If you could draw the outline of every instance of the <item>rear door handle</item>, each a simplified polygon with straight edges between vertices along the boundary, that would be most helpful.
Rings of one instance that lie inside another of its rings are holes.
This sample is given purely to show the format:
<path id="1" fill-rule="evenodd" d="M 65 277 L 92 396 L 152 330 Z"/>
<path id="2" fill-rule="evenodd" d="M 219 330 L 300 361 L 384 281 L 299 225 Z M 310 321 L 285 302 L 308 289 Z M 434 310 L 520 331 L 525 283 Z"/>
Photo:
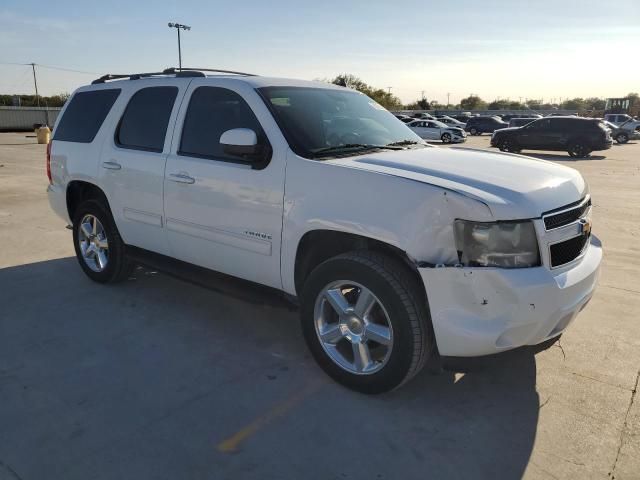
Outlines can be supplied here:
<path id="1" fill-rule="evenodd" d="M 102 163 L 103 168 L 113 170 L 119 170 L 122 168 L 120 164 L 116 162 L 110 161 L 106 161 Z"/>
<path id="2" fill-rule="evenodd" d="M 189 184 L 193 184 L 195 183 L 195 179 L 185 174 L 179 173 L 181 174 L 169 174 L 168 179 L 174 182 L 179 183 Z"/>

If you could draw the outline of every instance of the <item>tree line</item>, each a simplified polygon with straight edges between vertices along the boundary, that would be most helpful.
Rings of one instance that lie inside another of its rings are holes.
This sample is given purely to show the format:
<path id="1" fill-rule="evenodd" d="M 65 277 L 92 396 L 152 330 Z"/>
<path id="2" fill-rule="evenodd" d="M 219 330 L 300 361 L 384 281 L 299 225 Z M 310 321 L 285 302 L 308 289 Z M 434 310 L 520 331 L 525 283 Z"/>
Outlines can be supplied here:
<path id="1" fill-rule="evenodd" d="M 40 107 L 62 107 L 70 95 L 66 93 L 50 96 L 38 96 L 38 98 L 34 95 L 14 95 L 0 94 L 0 106 L 19 106 L 28 107 L 37 106 L 39 101 Z"/>
<path id="2" fill-rule="evenodd" d="M 477 95 L 470 95 L 464 98 L 457 104 L 446 105 L 439 102 L 421 98 L 411 103 L 404 105 L 400 99 L 389 91 L 369 85 L 361 79 L 351 74 L 341 74 L 327 81 L 334 84 L 354 89 L 365 94 L 387 109 L 394 110 L 404 109 L 409 110 L 444 110 L 448 108 L 455 110 L 547 110 L 554 109 L 583 111 L 598 110 L 604 110 L 606 101 L 607 100 L 597 97 L 567 99 L 557 103 L 543 102 L 539 100 L 528 100 L 523 102 L 507 99 L 499 99 L 489 102 L 485 101 Z M 62 107 L 70 95 L 66 92 L 51 96 L 39 96 L 39 100 L 35 95 L 0 95 L 0 106 L 13 106 L 17 104 L 24 107 L 35 106 L 39 103 L 41 107 Z M 630 93 L 626 96 L 639 99 L 638 93 Z"/>
<path id="3" fill-rule="evenodd" d="M 594 97 L 584 98 L 578 97 L 555 103 L 529 99 L 525 102 L 506 99 L 499 99 L 489 102 L 476 95 L 470 95 L 464 98 L 457 104 L 446 105 L 435 101 L 430 101 L 425 98 L 421 98 L 411 103 L 404 105 L 399 98 L 384 89 L 372 87 L 356 76 L 349 74 L 342 74 L 328 81 L 331 83 L 357 90 L 367 95 L 386 108 L 392 110 L 404 109 L 409 110 L 444 110 L 448 108 L 454 110 L 523 110 L 532 109 L 549 110 L 554 109 L 584 111 L 604 110 L 606 102 L 604 98 Z M 638 100 L 638 93 L 629 93 L 627 96 Z"/>

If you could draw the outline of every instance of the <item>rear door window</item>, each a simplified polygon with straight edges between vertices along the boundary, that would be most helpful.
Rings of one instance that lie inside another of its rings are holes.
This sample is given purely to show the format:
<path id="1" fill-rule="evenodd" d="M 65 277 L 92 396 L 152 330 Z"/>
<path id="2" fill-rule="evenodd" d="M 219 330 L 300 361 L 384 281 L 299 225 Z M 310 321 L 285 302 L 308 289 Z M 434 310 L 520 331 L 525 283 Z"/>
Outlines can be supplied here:
<path id="1" fill-rule="evenodd" d="M 98 90 L 79 92 L 74 95 L 64 113 L 55 131 L 54 140 L 82 143 L 91 143 L 94 139 L 103 122 L 120 93 L 121 89 L 103 89 Z"/>
<path id="2" fill-rule="evenodd" d="M 174 86 L 144 87 L 135 93 L 131 98 L 120 121 L 115 137 L 115 141 L 120 147 L 132 149 L 156 152 L 162 152 L 169 121 L 176 97 L 179 89 Z"/>

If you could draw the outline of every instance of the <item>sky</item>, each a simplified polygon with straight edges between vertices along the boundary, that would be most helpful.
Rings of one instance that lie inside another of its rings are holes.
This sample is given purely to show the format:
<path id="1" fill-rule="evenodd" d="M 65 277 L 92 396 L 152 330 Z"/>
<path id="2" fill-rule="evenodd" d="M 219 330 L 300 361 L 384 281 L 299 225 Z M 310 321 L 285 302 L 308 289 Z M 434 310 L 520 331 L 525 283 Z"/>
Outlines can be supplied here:
<path id="1" fill-rule="evenodd" d="M 32 68 L 22 64 L 34 62 L 37 66 L 39 93 L 46 95 L 69 92 L 105 73 L 129 73 L 161 70 L 178 64 L 176 31 L 166 25 L 173 20 L 193 27 L 182 35 L 183 65 L 246 71 L 262 75 L 306 79 L 328 79 L 342 73 L 352 73 L 374 87 L 388 88 L 406 104 L 425 95 L 426 99 L 455 103 L 472 93 L 490 101 L 498 98 L 547 100 L 589 96 L 612 97 L 640 91 L 640 0 L 603 1 L 579 0 L 388 1 L 332 0 L 313 1 L 257 0 L 231 1 L 149 0 L 58 0 L 46 3 L 33 0 L 3 0 L 0 4 L 0 93 L 33 94 Z M 78 72 L 58 70 L 51 66 Z"/>

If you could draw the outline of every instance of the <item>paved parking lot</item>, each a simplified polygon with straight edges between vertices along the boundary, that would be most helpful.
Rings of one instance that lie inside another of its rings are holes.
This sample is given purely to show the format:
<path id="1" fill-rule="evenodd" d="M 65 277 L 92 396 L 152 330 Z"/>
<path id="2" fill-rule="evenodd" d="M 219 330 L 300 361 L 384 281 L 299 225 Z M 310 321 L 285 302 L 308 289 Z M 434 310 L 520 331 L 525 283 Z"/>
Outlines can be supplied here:
<path id="1" fill-rule="evenodd" d="M 92 284 L 76 265 L 70 233 L 49 209 L 46 199 L 45 149 L 23 134 L 0 134 L 0 480 L 80 479 L 236 479 L 317 479 L 561 478 L 640 479 L 640 403 L 636 394 L 640 367 L 640 142 L 619 146 L 580 161 L 551 153 L 535 156 L 575 167 L 589 180 L 594 201 L 594 232 L 602 239 L 606 252 L 600 287 L 592 302 L 557 344 L 539 354 L 526 348 L 491 358 L 452 365 L 441 375 L 425 372 L 399 391 L 373 397 L 355 394 L 330 382 L 310 358 L 301 336 L 296 312 L 268 303 L 244 301 L 149 270 L 138 270 L 132 279 L 115 287 Z M 489 136 L 470 138 L 465 147 L 488 148 Z"/>

